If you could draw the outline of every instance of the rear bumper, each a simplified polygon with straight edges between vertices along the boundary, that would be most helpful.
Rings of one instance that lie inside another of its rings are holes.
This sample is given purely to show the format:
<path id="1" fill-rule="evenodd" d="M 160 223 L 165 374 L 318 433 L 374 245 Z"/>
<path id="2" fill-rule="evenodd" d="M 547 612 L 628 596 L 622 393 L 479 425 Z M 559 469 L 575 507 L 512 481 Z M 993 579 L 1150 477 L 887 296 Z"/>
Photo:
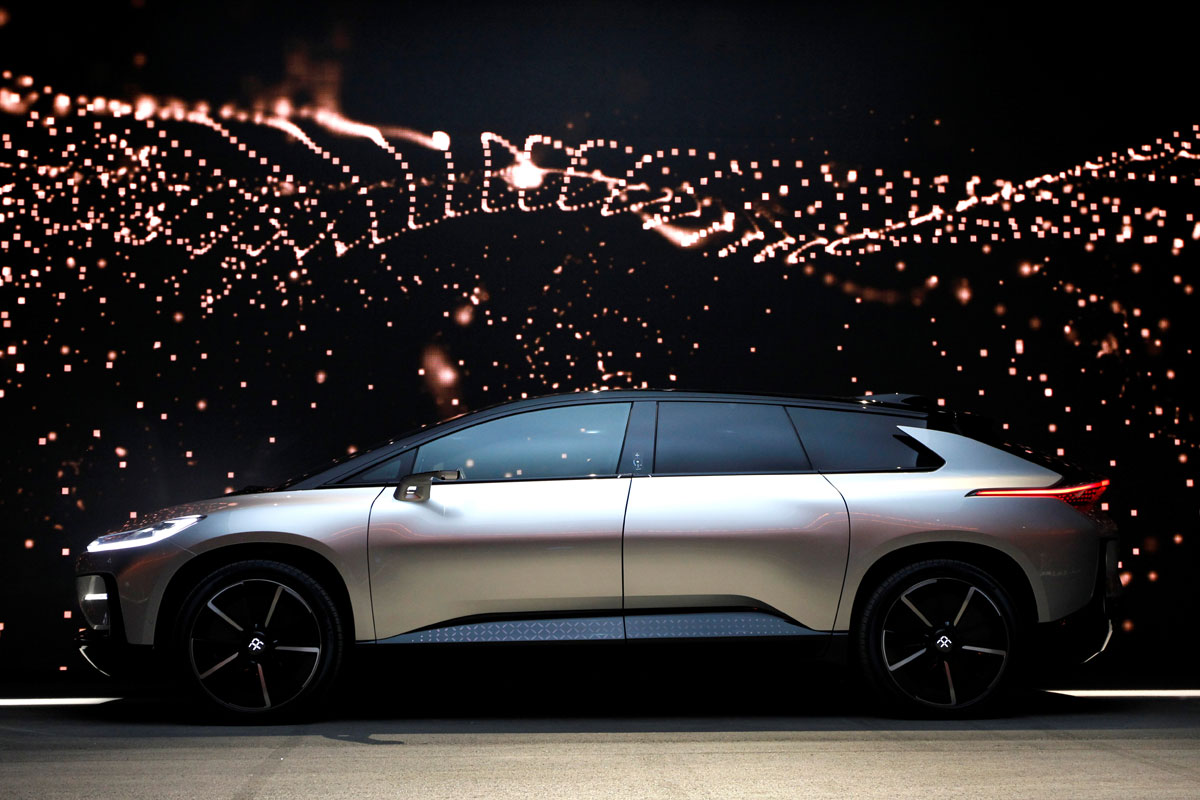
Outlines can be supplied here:
<path id="1" fill-rule="evenodd" d="M 1110 642 L 1113 630 L 1107 598 L 1099 593 L 1086 607 L 1060 620 L 1039 625 L 1036 630 L 1034 649 L 1048 660 L 1059 665 L 1066 666 L 1090 661 L 1104 651 Z"/>
<path id="2" fill-rule="evenodd" d="M 1092 597 L 1084 607 L 1062 619 L 1038 625 L 1035 634 L 1035 650 L 1043 654 L 1052 662 L 1065 666 L 1090 661 L 1106 649 L 1112 637 L 1111 611 L 1121 588 L 1116 573 L 1117 544 L 1115 539 L 1102 543 L 1100 562 Z"/>

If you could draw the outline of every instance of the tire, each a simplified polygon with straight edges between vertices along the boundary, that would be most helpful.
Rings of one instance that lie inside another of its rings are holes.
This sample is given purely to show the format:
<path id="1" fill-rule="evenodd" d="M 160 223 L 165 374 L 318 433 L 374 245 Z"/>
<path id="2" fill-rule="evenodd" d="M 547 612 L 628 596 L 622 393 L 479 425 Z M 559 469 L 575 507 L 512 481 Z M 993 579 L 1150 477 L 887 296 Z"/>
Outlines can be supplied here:
<path id="1" fill-rule="evenodd" d="M 313 711 L 332 683 L 343 659 L 345 640 L 341 616 L 328 591 L 307 573 L 284 563 L 265 560 L 237 562 L 216 570 L 194 588 L 182 606 L 176 651 L 183 682 L 205 705 L 226 717 L 267 721 Z"/>
<path id="2" fill-rule="evenodd" d="M 862 672 L 876 693 L 893 709 L 906 714 L 951 716 L 984 711 L 1001 697 L 1010 683 L 1020 651 L 1020 639 L 1013 603 L 1007 591 L 985 571 L 965 562 L 950 559 L 924 561 L 905 567 L 884 580 L 867 600 L 856 628 L 856 650 Z"/>

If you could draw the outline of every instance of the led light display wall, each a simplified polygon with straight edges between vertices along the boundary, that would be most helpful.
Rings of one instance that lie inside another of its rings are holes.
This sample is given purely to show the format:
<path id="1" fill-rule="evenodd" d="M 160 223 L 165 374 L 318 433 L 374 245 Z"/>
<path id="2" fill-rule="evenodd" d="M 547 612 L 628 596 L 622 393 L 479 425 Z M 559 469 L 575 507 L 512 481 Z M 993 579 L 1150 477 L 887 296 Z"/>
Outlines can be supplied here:
<path id="1" fill-rule="evenodd" d="M 1114 481 L 1104 499 L 1123 534 L 1116 665 L 1136 671 L 1136 643 L 1161 641 L 1196 608 L 1185 587 L 1196 564 L 1194 369 L 1196 256 L 1200 249 L 1200 125 L 1164 115 L 1046 146 L 1006 145 L 975 128 L 945 139 L 960 110 L 898 114 L 876 115 L 867 100 L 793 114 L 796 98 L 749 90 L 747 115 L 764 120 L 762 136 L 723 118 L 690 131 L 636 122 L 675 74 L 651 75 L 618 87 L 626 105 L 593 109 L 516 108 L 493 128 L 460 118 L 414 125 L 403 105 L 368 116 L 346 108 L 353 40 L 318 58 L 302 45 L 276 43 L 285 76 L 228 94 L 177 96 L 148 77 L 138 80 L 65 75 L 48 57 L 0 67 L 0 418 L 4 419 L 0 669 L 42 676 L 84 668 L 73 655 L 72 556 L 93 537 L 160 506 L 271 482 L 424 422 L 511 398 L 565 391 L 645 386 L 852 395 L 906 391 L 994 418 L 1007 437 L 1078 462 Z M 619 26 L 603 38 L 612 51 L 587 62 L 607 76 L 623 42 Z M 0 11 L 0 37 L 20 36 L 21 12 Z M 131 37 L 127 70 L 149 69 L 142 41 Z M 735 40 L 742 51 L 753 47 L 753 17 Z M 718 86 L 736 115 L 739 87 Z"/>

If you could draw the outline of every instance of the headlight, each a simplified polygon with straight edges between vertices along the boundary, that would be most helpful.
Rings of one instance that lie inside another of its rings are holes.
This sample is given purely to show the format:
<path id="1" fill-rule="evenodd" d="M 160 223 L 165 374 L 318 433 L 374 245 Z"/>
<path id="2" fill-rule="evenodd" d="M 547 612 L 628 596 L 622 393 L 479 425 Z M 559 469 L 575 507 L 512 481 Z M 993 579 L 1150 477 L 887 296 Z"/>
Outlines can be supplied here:
<path id="1" fill-rule="evenodd" d="M 143 546 L 160 541 L 187 528 L 206 517 L 204 515 L 194 515 L 170 519 L 132 530 L 102 535 L 87 546 L 88 552 L 94 552 Z"/>

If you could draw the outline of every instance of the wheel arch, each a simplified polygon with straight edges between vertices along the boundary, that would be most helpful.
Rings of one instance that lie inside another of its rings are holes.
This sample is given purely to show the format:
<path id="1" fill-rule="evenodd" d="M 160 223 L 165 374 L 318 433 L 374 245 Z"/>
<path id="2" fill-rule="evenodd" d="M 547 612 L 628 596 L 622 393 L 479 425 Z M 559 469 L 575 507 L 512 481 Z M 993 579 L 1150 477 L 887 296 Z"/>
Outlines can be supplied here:
<path id="1" fill-rule="evenodd" d="M 180 612 L 189 593 L 207 576 L 216 570 L 233 563 L 250 560 L 267 560 L 280 562 L 304 571 L 320 583 L 333 599 L 343 620 L 343 628 L 352 634 L 356 630 L 353 607 L 346 582 L 333 563 L 319 553 L 298 545 L 273 542 L 248 542 L 227 545 L 204 552 L 191 559 L 178 569 L 169 581 L 160 604 L 155 625 L 154 646 L 159 650 L 169 646 Z"/>
<path id="2" fill-rule="evenodd" d="M 851 614 L 850 631 L 858 630 L 863 609 L 873 591 L 890 575 L 907 566 L 923 561 L 937 559 L 952 559 L 970 564 L 988 573 L 1010 592 L 1020 625 L 1031 626 L 1038 622 L 1038 605 L 1031 582 L 1018 562 L 1002 550 L 972 542 L 929 542 L 907 545 L 888 552 L 875 561 L 864 573 L 856 588 Z"/>

